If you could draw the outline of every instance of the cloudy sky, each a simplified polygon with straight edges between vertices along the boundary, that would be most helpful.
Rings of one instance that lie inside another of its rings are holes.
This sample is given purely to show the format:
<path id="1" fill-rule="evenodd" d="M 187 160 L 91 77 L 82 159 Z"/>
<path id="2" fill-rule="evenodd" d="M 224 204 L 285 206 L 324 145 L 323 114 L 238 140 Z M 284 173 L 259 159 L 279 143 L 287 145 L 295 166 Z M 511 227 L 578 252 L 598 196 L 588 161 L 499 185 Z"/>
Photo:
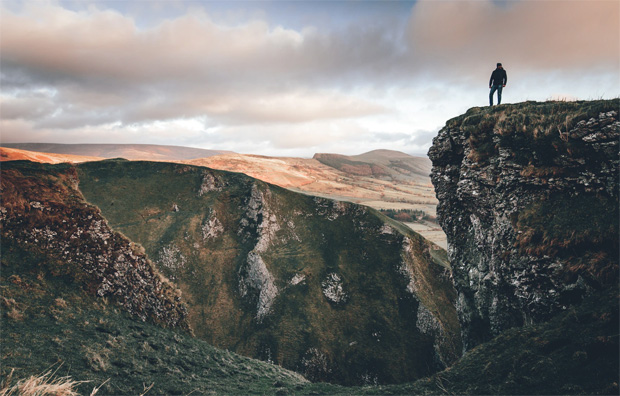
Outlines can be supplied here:
<path id="1" fill-rule="evenodd" d="M 512 103 L 528 100 L 614 98 L 620 96 L 620 2 L 616 0 L 412 1 L 218 1 L 146 0 L 136 1 L 0 1 L 0 128 L 1 142 L 104 143 L 142 143 L 179 145 L 267 155 L 311 157 L 316 151 L 355 154 L 379 148 L 398 150 L 413 154 L 425 154 L 434 135 L 445 122 L 472 107 L 488 105 L 488 81 L 497 61 L 502 62 L 509 76 L 502 101 Z"/>

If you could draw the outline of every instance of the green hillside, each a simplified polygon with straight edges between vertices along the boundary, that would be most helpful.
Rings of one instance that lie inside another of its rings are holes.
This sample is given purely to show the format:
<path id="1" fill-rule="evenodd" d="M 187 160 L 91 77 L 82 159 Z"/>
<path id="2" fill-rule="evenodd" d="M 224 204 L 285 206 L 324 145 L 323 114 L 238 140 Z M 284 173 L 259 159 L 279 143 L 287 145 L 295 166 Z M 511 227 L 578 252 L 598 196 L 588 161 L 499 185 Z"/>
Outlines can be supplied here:
<path id="1" fill-rule="evenodd" d="M 47 272 L 76 287 L 91 298 L 100 298 L 140 320 L 192 333 L 211 345 L 293 369 L 312 380 L 351 384 L 397 383 L 422 378 L 457 360 L 461 348 L 449 268 L 444 251 L 408 229 L 370 209 L 361 206 L 298 194 L 254 180 L 244 175 L 174 164 L 112 160 L 79 165 L 44 165 L 21 161 L 2 164 L 2 237 L 3 259 L 16 276 L 33 265 L 31 261 L 43 262 Z"/>
<path id="2" fill-rule="evenodd" d="M 95 387 L 100 388 L 99 394 L 142 394 L 150 387 L 151 394 L 186 394 L 192 392 L 200 394 L 272 394 L 283 388 L 294 389 L 308 382 L 302 376 L 274 365 L 246 358 L 227 351 L 219 350 L 192 336 L 187 320 L 187 310 L 176 287 L 161 275 L 139 247 L 120 234 L 111 230 L 98 209 L 86 203 L 77 188 L 77 171 L 69 165 L 49 166 L 22 161 L 3 164 L 1 182 L 0 231 L 1 235 L 0 288 L 1 333 L 0 354 L 0 395 L 21 380 L 50 371 L 57 377 L 71 376 L 80 394 L 90 394 Z"/>
<path id="3" fill-rule="evenodd" d="M 190 335 L 142 321 L 128 314 L 109 300 L 92 296 L 75 284 L 72 279 L 54 274 L 60 263 L 50 261 L 48 256 L 23 249 L 16 245 L 3 243 L 1 286 L 2 332 L 0 377 L 4 380 L 13 372 L 14 381 L 51 370 L 56 372 L 57 377 L 68 376 L 77 381 L 87 381 L 76 386 L 76 390 L 87 395 L 96 387 L 101 388 L 97 394 L 113 395 L 128 394 L 141 394 L 150 387 L 148 394 L 259 394 L 271 394 L 288 389 L 293 393 L 308 382 L 298 374 L 285 370 L 278 366 L 240 356 L 224 350 L 219 350 Z"/>
<path id="4" fill-rule="evenodd" d="M 79 188 L 89 202 L 99 207 L 111 226 L 142 246 L 161 272 L 181 288 L 189 309 L 189 319 L 196 336 L 215 346 L 278 364 L 302 373 L 310 379 L 348 384 L 404 382 L 427 375 L 455 360 L 460 352 L 459 328 L 454 308 L 454 294 L 449 278 L 450 270 L 443 250 L 368 208 L 294 193 L 241 175 L 189 166 L 147 162 L 103 161 L 79 166 Z"/>
<path id="5" fill-rule="evenodd" d="M 147 394 L 263 394 L 267 395 L 306 394 L 355 395 L 514 394 L 618 394 L 618 295 L 611 293 L 593 296 L 580 305 L 544 324 L 513 329 L 473 350 L 447 370 L 413 383 L 382 386 L 348 387 L 308 382 L 297 374 L 283 369 L 279 366 L 243 357 L 227 351 L 214 348 L 203 341 L 182 333 L 137 320 L 107 300 L 98 299 L 75 287 L 73 282 L 52 274 L 57 265 L 43 255 L 25 251 L 12 244 L 3 244 L 2 271 L 0 277 L 2 322 L 2 332 L 0 378 L 6 380 L 14 368 L 12 385 L 18 380 L 54 369 L 57 377 L 68 376 L 77 381 L 87 381 L 74 387 L 82 394 L 90 394 L 95 387 L 102 387 L 97 394 L 140 394 L 152 385 Z"/>

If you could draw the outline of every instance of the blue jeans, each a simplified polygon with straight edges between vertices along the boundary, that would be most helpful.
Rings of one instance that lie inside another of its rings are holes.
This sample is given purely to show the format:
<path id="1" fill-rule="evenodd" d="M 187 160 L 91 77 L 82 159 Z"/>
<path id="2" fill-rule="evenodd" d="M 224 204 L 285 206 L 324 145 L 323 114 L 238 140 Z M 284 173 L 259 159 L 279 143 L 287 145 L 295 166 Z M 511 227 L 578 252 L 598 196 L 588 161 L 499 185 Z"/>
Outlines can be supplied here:
<path id="1" fill-rule="evenodd" d="M 489 96 L 489 100 L 490 106 L 493 106 L 493 96 L 495 92 L 496 90 L 498 94 L 498 105 L 501 104 L 501 99 L 502 89 L 503 89 L 502 85 L 493 85 L 491 88 L 491 90 Z"/>

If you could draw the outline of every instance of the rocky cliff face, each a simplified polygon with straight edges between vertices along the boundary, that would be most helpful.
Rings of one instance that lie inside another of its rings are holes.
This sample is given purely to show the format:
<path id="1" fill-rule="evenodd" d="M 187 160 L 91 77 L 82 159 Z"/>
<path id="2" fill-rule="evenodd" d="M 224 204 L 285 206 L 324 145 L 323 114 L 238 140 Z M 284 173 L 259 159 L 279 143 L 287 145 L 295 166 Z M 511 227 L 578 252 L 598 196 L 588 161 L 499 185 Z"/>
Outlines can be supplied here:
<path id="1" fill-rule="evenodd" d="M 600 289 L 617 286 L 618 260 L 618 149 L 620 100 L 613 101 L 524 103 L 487 108 L 473 108 L 463 115 L 449 121 L 434 140 L 429 155 L 433 163 L 432 178 L 439 201 L 438 218 L 448 238 L 448 250 L 458 297 L 457 304 L 465 351 L 508 328 L 541 321 L 581 300 L 583 296 Z"/>
<path id="2" fill-rule="evenodd" d="M 30 270 L 56 277 L 67 278 L 94 296 L 106 298 L 116 302 L 127 311 L 145 321 L 149 321 L 171 328 L 179 328 L 189 332 L 188 312 L 181 300 L 180 291 L 161 275 L 147 258 L 142 249 L 117 232 L 112 231 L 98 209 L 86 203 L 77 188 L 77 173 L 75 169 L 64 165 L 53 168 L 23 161 L 3 164 L 1 183 L 2 203 L 0 210 L 0 232 L 3 252 L 25 256 L 38 253 L 47 259 L 33 267 L 26 259 L 15 264 L 25 272 Z"/>

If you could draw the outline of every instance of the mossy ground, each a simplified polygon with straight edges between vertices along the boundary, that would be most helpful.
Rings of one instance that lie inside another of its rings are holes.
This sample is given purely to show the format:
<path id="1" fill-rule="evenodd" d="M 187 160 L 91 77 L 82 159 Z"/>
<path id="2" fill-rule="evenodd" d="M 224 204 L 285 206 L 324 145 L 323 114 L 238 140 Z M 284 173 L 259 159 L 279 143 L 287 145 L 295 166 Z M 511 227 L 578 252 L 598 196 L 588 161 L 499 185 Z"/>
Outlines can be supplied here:
<path id="1" fill-rule="evenodd" d="M 566 138 L 565 134 L 572 129 L 581 121 L 587 121 L 592 118 L 598 118 L 599 114 L 613 111 L 620 112 L 620 99 L 609 100 L 566 102 L 558 101 L 540 102 L 526 102 L 515 104 L 471 109 L 465 114 L 447 121 L 446 126 L 461 128 L 468 138 L 472 148 L 469 158 L 480 166 L 486 165 L 490 159 L 496 156 L 500 148 L 508 148 L 511 152 L 516 163 L 523 165 L 531 165 L 540 171 L 550 167 L 558 167 L 556 161 L 561 155 L 574 156 L 588 156 L 587 148 L 581 144 L 577 145 Z M 595 157 L 587 165 L 591 167 L 597 162 Z M 496 143 L 493 138 L 494 134 L 500 137 Z"/>
<path id="2" fill-rule="evenodd" d="M 2 333 L 0 374 L 4 379 L 15 368 L 14 377 L 20 379 L 40 374 L 50 369 L 55 370 L 58 376 L 68 376 L 83 382 L 78 387 L 80 394 L 90 394 L 93 388 L 102 386 L 98 394 L 140 394 L 152 385 L 148 394 L 256 394 L 295 393 L 308 383 L 300 376 L 275 365 L 243 357 L 227 351 L 214 348 L 205 342 L 185 334 L 140 321 L 121 311 L 115 304 L 89 296 L 66 277 L 54 276 L 50 271 L 52 264 L 43 256 L 24 251 L 18 247 L 4 244 L 0 279 L 2 315 Z"/>
<path id="3" fill-rule="evenodd" d="M 409 384 L 375 388 L 374 394 L 442 394 L 497 395 L 506 394 L 525 395 L 544 394 L 549 395 L 568 394 L 617 395 L 620 380 L 619 367 L 619 346 L 618 339 L 619 321 L 618 290 L 609 290 L 586 298 L 583 303 L 567 310 L 545 323 L 508 330 L 501 335 L 471 350 L 452 367 L 429 378 Z"/>
<path id="4" fill-rule="evenodd" d="M 490 341 L 475 348 L 449 369 L 413 383 L 384 386 L 346 387 L 320 383 L 310 384 L 297 375 L 278 366 L 242 357 L 230 352 L 213 348 L 205 342 L 181 333 L 139 321 L 103 300 L 90 297 L 62 277 L 50 275 L 45 258 L 6 244 L 3 249 L 0 285 L 2 292 L 2 334 L 0 375 L 4 378 L 15 368 L 14 378 L 25 378 L 54 368 L 59 376 L 71 376 L 73 380 L 84 381 L 77 389 L 83 394 L 90 394 L 93 388 L 101 386 L 100 394 L 140 394 L 152 385 L 148 394 L 289 394 L 308 395 L 504 394 L 618 394 L 618 320 L 618 292 L 610 291 L 589 297 L 581 304 L 542 324 L 512 329 Z"/>
<path id="5" fill-rule="evenodd" d="M 599 283 L 607 285 L 616 283 L 618 275 L 619 249 L 619 223 L 618 200 L 601 194 L 588 193 L 572 196 L 557 194 L 550 194 L 547 200 L 532 203 L 516 216 L 516 229 L 520 232 L 517 241 L 517 245 L 522 253 L 540 257 L 544 256 L 559 257 L 568 263 L 564 269 L 566 276 L 575 276 L 587 274 L 587 279 L 596 279 Z"/>

